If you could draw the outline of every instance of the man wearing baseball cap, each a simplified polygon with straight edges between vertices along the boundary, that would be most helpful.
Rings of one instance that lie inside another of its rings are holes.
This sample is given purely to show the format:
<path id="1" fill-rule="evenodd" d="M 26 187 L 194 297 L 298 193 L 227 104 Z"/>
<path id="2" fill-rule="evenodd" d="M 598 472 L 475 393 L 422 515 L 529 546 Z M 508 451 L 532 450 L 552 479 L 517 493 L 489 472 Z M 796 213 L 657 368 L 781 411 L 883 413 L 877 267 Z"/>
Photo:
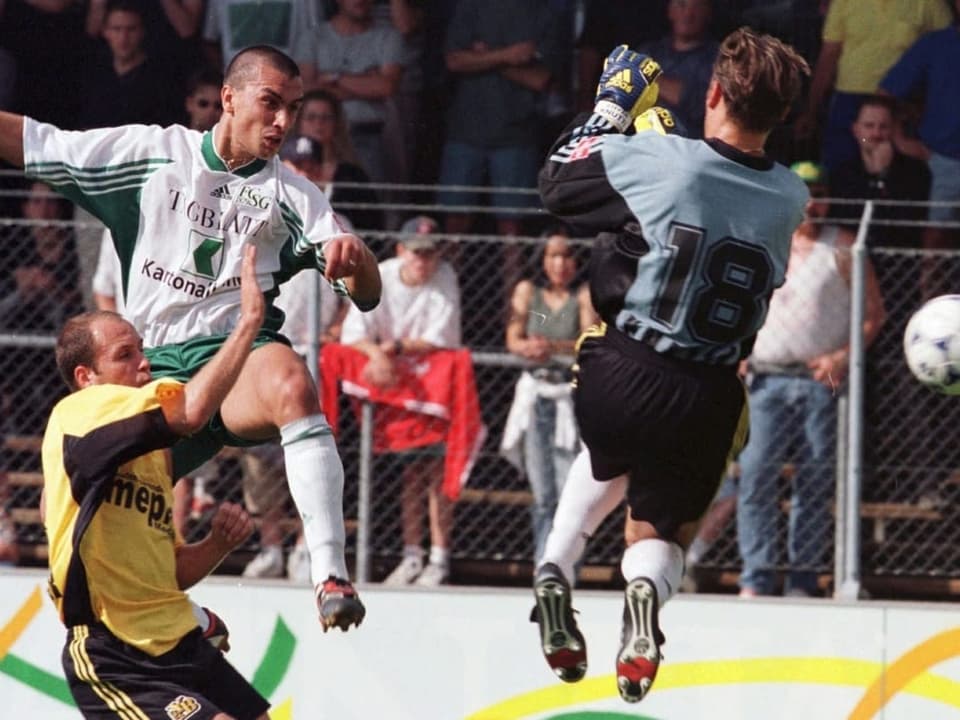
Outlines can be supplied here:
<path id="1" fill-rule="evenodd" d="M 281 160 L 293 169 L 316 183 L 321 182 L 323 174 L 323 149 L 320 143 L 305 135 L 290 136 L 282 146 L 279 155 Z"/>
<path id="2" fill-rule="evenodd" d="M 377 310 L 365 314 L 349 311 L 342 330 L 341 342 L 362 351 L 369 359 L 363 371 L 364 380 L 374 387 L 387 388 L 397 385 L 402 362 L 435 350 L 458 348 L 461 344 L 461 316 L 459 283 L 452 266 L 442 259 L 436 235 L 439 225 L 432 217 L 421 215 L 407 220 L 400 229 L 396 256 L 379 264 L 383 285 L 382 302 Z M 385 582 L 392 585 L 415 584 L 433 586 L 446 582 L 449 574 L 449 544 L 453 519 L 453 501 L 442 492 L 446 446 L 439 443 L 422 447 L 394 448 L 404 457 L 403 488 L 401 499 L 403 558 Z M 421 546 L 425 504 L 429 505 L 430 547 L 428 562 L 424 564 L 424 550 Z"/>

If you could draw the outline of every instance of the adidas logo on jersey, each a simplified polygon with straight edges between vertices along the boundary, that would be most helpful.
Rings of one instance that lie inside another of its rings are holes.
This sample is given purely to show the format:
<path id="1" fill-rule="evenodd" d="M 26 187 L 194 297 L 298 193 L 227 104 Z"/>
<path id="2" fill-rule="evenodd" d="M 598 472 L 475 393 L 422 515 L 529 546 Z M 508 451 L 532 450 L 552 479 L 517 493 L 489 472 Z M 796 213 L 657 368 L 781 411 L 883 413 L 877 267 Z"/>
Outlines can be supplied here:
<path id="1" fill-rule="evenodd" d="M 230 192 L 229 187 L 225 184 L 211 191 L 210 196 L 215 198 L 222 199 L 232 199 L 232 196 Z"/>

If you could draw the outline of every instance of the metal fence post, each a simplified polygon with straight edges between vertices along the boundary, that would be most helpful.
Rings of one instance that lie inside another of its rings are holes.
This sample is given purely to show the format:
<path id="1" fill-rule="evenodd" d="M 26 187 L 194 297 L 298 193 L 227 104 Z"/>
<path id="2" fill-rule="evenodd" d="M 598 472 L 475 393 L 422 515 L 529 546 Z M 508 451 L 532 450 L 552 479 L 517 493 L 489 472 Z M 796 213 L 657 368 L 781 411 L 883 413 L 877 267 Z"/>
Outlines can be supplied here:
<path id="1" fill-rule="evenodd" d="M 835 509 L 834 562 L 834 597 L 840 597 L 839 593 L 841 581 L 845 574 L 844 570 L 846 566 L 845 542 L 847 523 L 847 510 L 849 503 L 847 491 L 847 481 L 848 429 L 849 419 L 847 394 L 841 394 L 837 400 L 837 445 L 835 479 Z"/>
<path id="2" fill-rule="evenodd" d="M 307 304 L 307 324 L 308 332 L 307 337 L 306 360 L 309 371 L 315 382 L 319 385 L 319 352 L 320 334 L 319 330 L 320 320 L 320 310 L 321 296 L 319 284 L 323 279 L 319 273 L 310 271 L 314 276 L 314 280 L 309 286 L 309 300 Z"/>
<path id="3" fill-rule="evenodd" d="M 846 505 L 843 509 L 845 517 L 845 535 L 842 545 L 844 561 L 843 573 L 837 586 L 836 595 L 844 599 L 858 599 L 861 587 L 861 545 L 860 538 L 861 524 L 860 509 L 863 474 L 863 427 L 865 376 L 865 346 L 863 332 L 866 299 L 866 262 L 867 258 L 866 239 L 874 210 L 873 201 L 866 201 L 852 252 L 849 387 L 849 421 L 848 428 Z"/>
<path id="4" fill-rule="evenodd" d="M 358 518 L 356 552 L 356 578 L 358 582 L 365 583 L 370 581 L 370 548 L 372 480 L 372 464 L 373 404 L 364 399 L 361 404 L 361 420 L 359 452 Z"/>

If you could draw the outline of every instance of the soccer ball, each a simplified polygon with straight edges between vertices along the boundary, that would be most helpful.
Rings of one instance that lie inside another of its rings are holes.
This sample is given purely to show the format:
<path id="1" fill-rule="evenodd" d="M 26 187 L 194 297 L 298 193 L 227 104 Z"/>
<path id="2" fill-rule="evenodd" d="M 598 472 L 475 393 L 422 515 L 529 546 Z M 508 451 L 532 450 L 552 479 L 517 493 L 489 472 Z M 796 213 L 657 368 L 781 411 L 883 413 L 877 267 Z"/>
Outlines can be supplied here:
<path id="1" fill-rule="evenodd" d="M 928 301 L 915 312 L 908 322 L 904 336 L 904 350 L 906 361 L 913 375 L 922 383 L 945 394 L 954 395 L 960 394 L 960 295 L 951 294 L 936 297 Z"/>

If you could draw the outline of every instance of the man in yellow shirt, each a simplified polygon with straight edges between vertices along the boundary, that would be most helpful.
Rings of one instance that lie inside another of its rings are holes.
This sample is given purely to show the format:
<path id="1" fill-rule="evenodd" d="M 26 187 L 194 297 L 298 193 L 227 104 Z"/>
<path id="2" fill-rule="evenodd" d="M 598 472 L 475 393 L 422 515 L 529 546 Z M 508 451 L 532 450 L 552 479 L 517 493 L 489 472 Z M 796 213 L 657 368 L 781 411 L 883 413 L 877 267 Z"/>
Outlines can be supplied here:
<path id="1" fill-rule="evenodd" d="M 953 19 L 948 5 L 942 0 L 832 0 L 826 16 L 822 34 L 822 45 L 814 70 L 805 110 L 796 120 L 795 133 L 800 140 L 812 137 L 829 91 L 833 90 L 822 133 L 821 161 L 829 170 L 834 170 L 845 161 L 854 158 L 858 151 L 850 130 L 863 99 L 875 92 L 885 73 L 914 41 L 925 33 L 949 26 Z"/>
<path id="2" fill-rule="evenodd" d="M 173 526 L 172 462 L 169 447 L 205 426 L 237 378 L 263 322 L 266 303 L 255 274 L 255 246 L 246 245 L 241 270 L 241 313 L 238 323 L 211 361 L 186 383 L 162 378 L 152 381 L 141 338 L 131 324 L 115 313 L 97 310 L 74 317 L 65 324 L 56 347 L 57 367 L 73 392 L 58 403 L 51 413 L 42 447 L 44 482 L 42 512 L 50 547 L 49 592 L 68 631 L 61 662 L 72 694 L 84 717 L 171 718 L 266 720 L 269 703 L 227 662 L 201 628 L 185 590 L 203 578 L 254 530 L 250 517 L 239 505 L 223 504 L 214 517 L 210 534 L 198 542 L 186 545 Z"/>

